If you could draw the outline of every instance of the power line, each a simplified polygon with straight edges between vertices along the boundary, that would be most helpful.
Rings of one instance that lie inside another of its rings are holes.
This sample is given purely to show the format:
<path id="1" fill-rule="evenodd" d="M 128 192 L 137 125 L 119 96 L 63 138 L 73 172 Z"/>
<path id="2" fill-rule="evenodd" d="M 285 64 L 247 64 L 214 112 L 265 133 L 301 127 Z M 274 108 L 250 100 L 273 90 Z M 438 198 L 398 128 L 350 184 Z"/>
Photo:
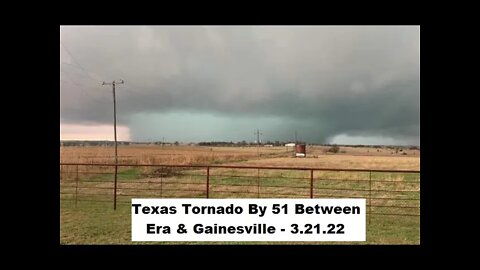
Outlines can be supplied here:
<path id="1" fill-rule="evenodd" d="M 85 72 L 89 77 L 98 82 L 103 82 L 100 80 L 96 79 L 91 76 L 89 71 L 82 66 L 76 59 L 73 55 L 61 41 L 60 43 L 61 45 L 70 56 L 72 60 L 76 63 L 76 67 L 77 66 Z"/>
<path id="2" fill-rule="evenodd" d="M 101 80 L 94 78 L 93 78 L 91 74 L 96 74 L 93 72 L 91 72 L 84 68 L 65 45 L 61 42 L 60 43 L 61 45 L 64 49 L 69 55 L 71 59 L 75 62 L 75 64 L 69 63 L 62 61 L 60 61 L 61 64 L 65 64 L 70 66 L 81 70 L 85 73 L 86 77 L 87 78 L 96 82 L 102 82 Z M 86 96 L 92 97 L 85 88 L 90 88 L 82 84 L 80 84 L 74 80 L 69 76 L 66 75 L 68 72 L 64 69 L 63 72 L 73 84 L 77 85 L 82 91 Z"/>
<path id="3" fill-rule="evenodd" d="M 73 80 L 69 75 L 68 76 L 66 72 L 62 71 L 60 71 L 64 73 L 63 79 L 68 79 L 66 80 L 62 80 L 62 78 L 59 80 L 65 82 L 75 85 L 82 87 L 80 86 L 85 86 L 79 83 L 75 80 Z"/>
<path id="4" fill-rule="evenodd" d="M 64 74 L 63 77 L 61 77 L 60 81 L 62 81 L 74 84 L 79 86 L 88 87 L 87 85 L 80 83 L 73 79 L 68 73 L 69 72 L 67 72 L 63 70 L 59 71 Z M 65 78 L 69 80 L 63 80 L 61 79 L 66 79 Z"/>
<path id="5" fill-rule="evenodd" d="M 78 65 L 70 63 L 64 61 L 60 61 L 61 64 L 63 64 L 71 66 L 76 68 L 80 69 L 82 68 L 78 66 Z"/>
<path id="6" fill-rule="evenodd" d="M 90 77 L 88 73 L 86 75 L 85 72 L 84 72 L 80 74 L 83 74 L 81 75 L 88 79 L 92 80 L 98 83 L 99 82 L 101 82 L 101 80 L 96 79 L 91 76 Z M 80 69 L 82 71 L 85 71 L 83 70 L 79 67 L 76 65 L 69 63 L 61 61 L 60 63 L 63 64 L 68 65 L 73 68 Z M 89 72 L 89 73 L 94 74 L 96 73 L 93 72 Z"/>
<path id="7" fill-rule="evenodd" d="M 81 85 L 73 81 L 68 80 L 64 80 L 60 79 L 60 82 L 62 82 L 75 85 L 80 86 L 81 86 Z"/>
<path id="8" fill-rule="evenodd" d="M 89 94 L 94 92 L 87 90 L 92 88 L 101 89 L 96 85 L 86 84 L 82 83 L 75 79 L 66 72 L 62 71 L 60 72 L 63 73 L 63 74 L 60 79 L 61 82 L 63 82 L 74 85 L 81 89 L 81 92 L 85 92 L 84 93 L 89 95 Z"/>
<path id="9" fill-rule="evenodd" d="M 97 98 L 93 97 L 87 89 L 87 88 L 91 87 L 84 84 L 80 83 L 75 80 L 66 72 L 61 70 L 62 74 L 63 72 L 64 74 L 59 81 L 70 84 L 80 89 L 82 94 L 83 95 L 90 98 L 95 99 Z"/>
<path id="10" fill-rule="evenodd" d="M 76 65 L 86 72 L 87 72 L 86 70 L 76 59 L 70 52 L 64 44 L 60 41 L 60 43 L 65 50 L 70 56 L 72 60 L 76 63 Z"/>

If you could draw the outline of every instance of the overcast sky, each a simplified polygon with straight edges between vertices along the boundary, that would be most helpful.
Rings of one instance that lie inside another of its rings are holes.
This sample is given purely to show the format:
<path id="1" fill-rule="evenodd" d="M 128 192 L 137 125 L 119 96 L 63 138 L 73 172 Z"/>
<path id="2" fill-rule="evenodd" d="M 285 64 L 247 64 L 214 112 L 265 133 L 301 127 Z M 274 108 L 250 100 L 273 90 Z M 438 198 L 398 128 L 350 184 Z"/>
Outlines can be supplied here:
<path id="1" fill-rule="evenodd" d="M 372 144 L 390 144 L 419 145 L 420 139 L 420 60 L 420 28 L 415 26 L 363 27 L 327 26 L 214 26 L 196 27 L 192 26 L 68 27 L 61 26 L 60 31 L 60 111 L 61 139 L 112 139 L 113 105 L 111 86 L 102 86 L 101 81 L 124 80 L 126 84 L 117 86 L 117 122 L 119 126 L 119 139 L 138 141 L 180 141 L 187 142 L 210 141 L 254 141 L 254 130 L 260 129 L 262 140 L 292 140 L 297 129 L 298 139 L 312 143 Z"/>

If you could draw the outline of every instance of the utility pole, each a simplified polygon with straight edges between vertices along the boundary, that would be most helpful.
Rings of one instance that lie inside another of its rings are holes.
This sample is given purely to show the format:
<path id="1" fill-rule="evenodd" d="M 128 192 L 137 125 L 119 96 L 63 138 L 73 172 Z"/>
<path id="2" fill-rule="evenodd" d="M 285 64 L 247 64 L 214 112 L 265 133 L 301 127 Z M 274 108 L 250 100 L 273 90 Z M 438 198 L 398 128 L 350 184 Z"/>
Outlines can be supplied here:
<path id="1" fill-rule="evenodd" d="M 115 85 L 118 84 L 124 84 L 123 80 L 118 81 L 120 82 L 113 81 L 110 83 L 102 82 L 102 85 L 112 85 L 113 93 L 114 113 L 114 138 L 115 158 L 115 163 L 114 184 L 114 210 L 116 210 L 116 200 L 117 194 L 116 196 L 117 190 L 117 176 L 118 166 L 117 147 L 117 143 L 116 122 L 116 108 L 115 89 Z"/>
<path id="2" fill-rule="evenodd" d="M 298 144 L 297 137 L 297 132 L 295 129 L 295 144 Z"/>
<path id="3" fill-rule="evenodd" d="M 259 136 L 264 134 L 260 133 L 258 129 L 257 130 L 254 134 L 258 135 L 257 136 L 257 155 L 259 155 L 259 145 L 260 143 Z"/>

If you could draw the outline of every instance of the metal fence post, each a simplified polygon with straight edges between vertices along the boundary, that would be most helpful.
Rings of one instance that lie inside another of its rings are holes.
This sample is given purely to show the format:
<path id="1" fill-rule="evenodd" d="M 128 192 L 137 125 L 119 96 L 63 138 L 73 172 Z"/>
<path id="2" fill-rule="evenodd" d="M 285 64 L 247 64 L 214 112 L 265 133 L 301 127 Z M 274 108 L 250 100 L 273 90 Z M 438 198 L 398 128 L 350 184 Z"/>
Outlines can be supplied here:
<path id="1" fill-rule="evenodd" d="M 206 197 L 209 198 L 209 172 L 210 168 L 211 167 L 207 166 L 207 173 L 206 177 L 207 175 L 206 188 Z"/>
<path id="2" fill-rule="evenodd" d="M 78 190 L 78 182 L 79 178 L 78 171 L 79 171 L 78 169 L 78 165 L 76 165 L 76 177 L 75 184 L 76 182 L 75 187 L 75 207 L 77 206 L 77 202 Z"/>
<path id="3" fill-rule="evenodd" d="M 164 170 L 162 169 L 165 167 L 161 167 L 160 174 L 160 195 L 162 199 L 163 197 L 163 178 L 162 174 Z"/>
<path id="4" fill-rule="evenodd" d="M 311 169 L 310 172 L 310 198 L 313 198 L 313 169 Z"/>
<path id="5" fill-rule="evenodd" d="M 369 215 L 368 224 L 370 224 L 371 220 L 371 199 L 372 185 L 371 173 L 372 173 L 370 170 L 369 175 Z"/>
<path id="6" fill-rule="evenodd" d="M 118 166 L 116 162 L 115 166 L 114 181 L 114 210 L 116 210 L 117 198 L 117 174 Z"/>
<path id="7" fill-rule="evenodd" d="M 260 180 L 259 176 L 260 168 L 257 168 L 257 198 L 261 197 L 260 196 L 259 189 Z"/>

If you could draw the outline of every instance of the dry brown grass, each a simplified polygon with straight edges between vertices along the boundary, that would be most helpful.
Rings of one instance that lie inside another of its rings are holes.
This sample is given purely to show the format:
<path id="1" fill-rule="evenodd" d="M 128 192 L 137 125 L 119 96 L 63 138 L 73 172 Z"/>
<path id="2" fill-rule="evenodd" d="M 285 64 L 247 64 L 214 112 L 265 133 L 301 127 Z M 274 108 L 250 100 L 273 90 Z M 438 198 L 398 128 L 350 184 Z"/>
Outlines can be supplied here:
<path id="1" fill-rule="evenodd" d="M 62 204 L 61 219 L 61 238 L 64 243 L 130 243 L 130 217 L 129 206 L 131 198 L 205 198 L 207 191 L 205 168 L 184 169 L 175 169 L 164 167 L 121 167 L 118 180 L 117 193 L 118 208 L 116 212 L 111 210 L 113 198 L 113 167 L 79 166 L 79 175 L 76 179 L 76 166 L 61 166 L 60 196 Z M 378 215 L 368 216 L 373 222 L 367 226 L 367 244 L 419 244 L 419 238 L 419 205 L 420 175 L 401 173 L 337 172 L 315 171 L 313 193 L 315 198 L 348 198 L 352 197 L 367 198 L 368 211 Z M 328 154 L 322 152 L 328 148 L 317 147 L 307 148 L 307 158 L 295 158 L 283 147 L 260 148 L 262 156 L 258 158 L 256 147 L 201 147 L 121 146 L 119 150 L 120 162 L 138 164 L 210 164 L 214 163 L 292 167 L 419 170 L 420 157 L 411 155 L 381 155 L 380 152 L 357 148 L 345 149 L 346 153 Z M 310 198 L 310 171 L 287 170 L 210 168 L 209 198 Z M 61 162 L 104 163 L 113 163 L 113 148 L 97 147 L 61 147 Z M 414 216 L 391 216 L 387 214 L 408 215 Z"/>
<path id="2" fill-rule="evenodd" d="M 217 164 L 221 163 L 272 166 L 307 167 L 365 169 L 383 169 L 420 170 L 420 154 L 418 150 L 407 150 L 397 153 L 393 150 L 384 148 L 383 149 L 367 148 L 341 147 L 340 151 L 346 152 L 336 154 L 326 153 L 328 146 L 307 147 L 307 158 L 292 158 L 291 147 L 289 151 L 284 147 L 231 147 L 172 146 L 142 145 L 144 146 L 118 146 L 119 163 L 126 164 L 180 164 L 184 165 L 201 164 Z M 114 163 L 113 147 L 60 147 L 60 162 L 99 163 Z M 401 155 L 404 151 L 408 155 Z M 260 158 L 256 152 L 260 152 Z"/>
<path id="3" fill-rule="evenodd" d="M 364 169 L 407 170 L 420 170 L 420 157 L 396 156 L 392 157 L 378 156 L 365 156 L 343 155 L 321 155 L 316 158 L 295 158 L 291 157 L 271 158 L 259 160 L 251 160 L 242 164 L 246 165 L 273 166 L 298 167 L 332 168 Z"/>
<path id="4" fill-rule="evenodd" d="M 384 156 L 391 157 L 393 156 L 420 157 L 420 150 L 416 150 L 404 149 L 398 151 L 395 149 L 390 149 L 386 147 L 374 148 L 376 147 L 348 147 L 340 146 L 339 151 L 336 155 L 344 155 L 367 156 Z M 307 148 L 307 154 L 313 155 L 317 155 L 332 154 L 326 152 L 331 146 L 315 146 Z M 405 155 L 402 153 L 406 153 Z"/>
<path id="5" fill-rule="evenodd" d="M 118 153 L 119 163 L 128 164 L 180 164 L 184 165 L 221 163 L 231 161 L 254 159 L 258 157 L 256 147 L 208 147 L 186 146 L 165 146 L 145 145 L 143 146 L 118 146 Z M 114 151 L 113 147 L 60 147 L 60 161 L 64 163 L 72 162 L 89 163 L 114 163 Z M 273 155 L 285 153 L 285 148 L 266 148 L 262 147 L 258 149 L 260 155 Z"/>

